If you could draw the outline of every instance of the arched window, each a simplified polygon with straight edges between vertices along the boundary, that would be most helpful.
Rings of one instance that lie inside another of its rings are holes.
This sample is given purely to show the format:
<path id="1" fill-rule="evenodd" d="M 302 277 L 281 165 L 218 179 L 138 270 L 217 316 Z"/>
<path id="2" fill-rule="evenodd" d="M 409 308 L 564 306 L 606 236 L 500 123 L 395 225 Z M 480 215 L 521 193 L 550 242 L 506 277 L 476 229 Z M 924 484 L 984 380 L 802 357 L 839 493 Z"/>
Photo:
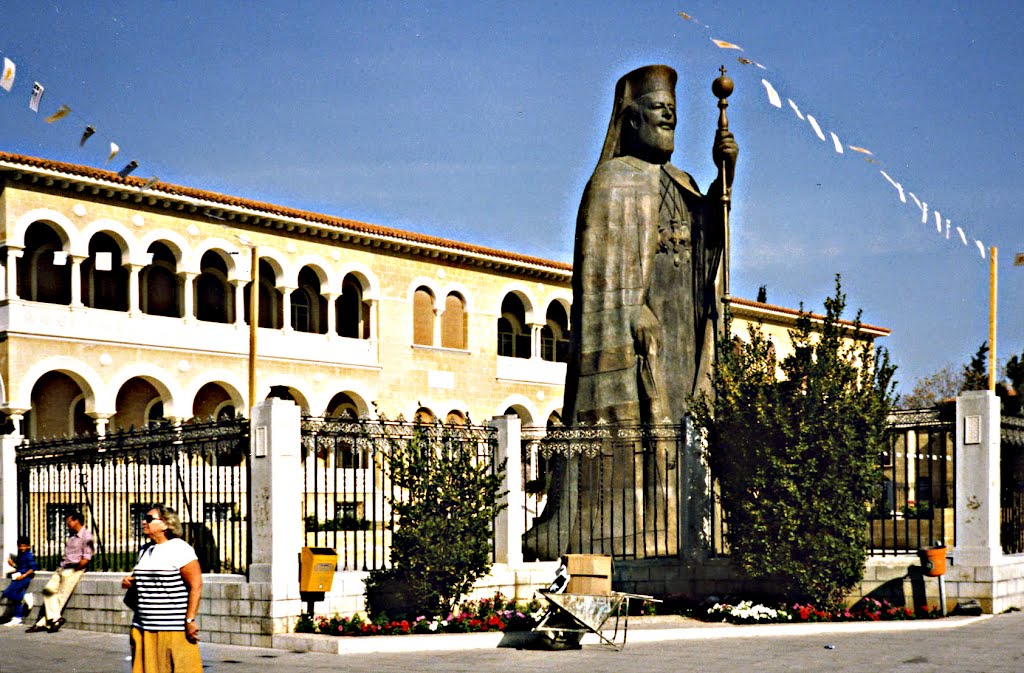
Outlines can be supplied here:
<path id="1" fill-rule="evenodd" d="M 497 324 L 498 334 L 497 355 L 508 357 L 530 358 L 532 353 L 531 340 L 525 316 L 525 308 L 521 300 L 517 295 L 510 293 L 503 299 L 500 317 Z"/>
<path id="2" fill-rule="evenodd" d="M 450 293 L 445 299 L 445 310 L 441 318 L 441 346 L 445 348 L 466 349 L 466 316 L 464 300 L 458 293 Z"/>
<path id="3" fill-rule="evenodd" d="M 207 251 L 201 259 L 201 271 L 195 282 L 195 308 L 197 320 L 222 323 L 231 323 L 234 303 L 234 289 L 227 279 L 227 266 L 223 259 L 217 252 Z"/>
<path id="4" fill-rule="evenodd" d="M 276 329 L 280 329 L 284 323 L 282 319 L 283 311 L 282 293 L 276 289 L 276 276 L 274 270 L 267 261 L 259 259 L 259 294 L 258 301 L 259 327 Z M 250 324 L 250 299 L 252 283 L 250 280 L 243 289 L 244 309 L 243 307 L 245 324 Z"/>
<path id="5" fill-rule="evenodd" d="M 326 306 L 326 301 L 320 293 L 320 280 L 316 273 L 309 267 L 304 267 L 300 272 L 298 278 L 298 288 L 291 293 L 291 325 L 296 331 L 322 334 L 326 332 L 326 321 L 322 319 L 325 314 Z"/>
<path id="6" fill-rule="evenodd" d="M 121 248 L 109 234 L 100 232 L 93 236 L 89 244 L 89 257 L 81 263 L 82 300 L 86 307 L 119 311 L 128 311 L 128 292 L 129 272 L 122 264 Z"/>
<path id="7" fill-rule="evenodd" d="M 110 418 L 108 428 L 111 431 L 147 428 L 155 420 L 161 420 L 163 416 L 163 404 L 159 393 L 155 387 L 145 379 L 134 377 L 125 382 L 118 391 L 115 402 L 116 414 Z"/>
<path id="8" fill-rule="evenodd" d="M 22 256 L 18 261 L 18 295 L 24 300 L 69 305 L 71 300 L 71 266 L 63 252 L 63 243 L 55 230 L 44 222 L 35 222 L 26 230 L 25 245 Z"/>
<path id="9" fill-rule="evenodd" d="M 359 414 L 358 410 L 358 406 L 350 396 L 344 393 L 337 393 L 328 405 L 326 415 L 330 417 L 343 418 L 358 418 Z"/>
<path id="10" fill-rule="evenodd" d="M 31 411 L 26 416 L 25 428 L 27 437 L 31 439 L 87 434 L 95 432 L 95 423 L 85 412 L 85 396 L 83 390 L 76 381 L 64 373 L 52 371 L 45 374 L 34 384 L 31 393 Z"/>
<path id="11" fill-rule="evenodd" d="M 167 245 L 156 241 L 147 249 L 152 256 L 152 262 L 141 271 L 139 279 L 140 287 L 141 311 L 146 314 L 181 318 L 180 297 L 180 281 L 176 273 L 176 258 Z"/>
<path id="12" fill-rule="evenodd" d="M 542 359 L 553 362 L 567 362 L 569 341 L 568 336 L 568 321 L 564 306 L 558 301 L 551 303 L 547 310 L 546 323 L 541 332 L 541 353 Z"/>
<path id="13" fill-rule="evenodd" d="M 413 343 L 417 345 L 432 346 L 434 333 L 434 297 L 431 291 L 423 286 L 415 290 L 413 310 Z"/>
<path id="14" fill-rule="evenodd" d="M 353 274 L 349 274 L 343 279 L 341 296 L 335 301 L 337 330 L 340 336 L 351 338 L 366 339 L 370 338 L 369 304 L 363 301 L 363 287 L 357 278 Z"/>

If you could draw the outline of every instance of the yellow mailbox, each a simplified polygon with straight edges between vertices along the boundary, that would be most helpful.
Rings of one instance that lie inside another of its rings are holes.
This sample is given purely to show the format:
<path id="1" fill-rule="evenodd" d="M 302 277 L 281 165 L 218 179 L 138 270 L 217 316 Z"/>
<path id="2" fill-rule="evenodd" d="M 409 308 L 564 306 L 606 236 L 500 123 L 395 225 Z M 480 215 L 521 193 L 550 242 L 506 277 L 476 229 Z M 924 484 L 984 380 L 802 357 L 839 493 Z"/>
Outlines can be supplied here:
<path id="1" fill-rule="evenodd" d="M 325 592 L 330 591 L 337 566 L 338 556 L 334 548 L 303 547 L 300 556 L 300 592 Z"/>

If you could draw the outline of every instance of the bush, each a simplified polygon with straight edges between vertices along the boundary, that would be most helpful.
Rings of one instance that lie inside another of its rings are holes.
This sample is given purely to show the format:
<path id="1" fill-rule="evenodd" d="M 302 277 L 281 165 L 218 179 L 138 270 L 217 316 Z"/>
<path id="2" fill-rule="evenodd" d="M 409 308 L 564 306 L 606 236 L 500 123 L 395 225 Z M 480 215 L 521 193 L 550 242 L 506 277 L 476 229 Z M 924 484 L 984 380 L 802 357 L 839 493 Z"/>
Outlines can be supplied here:
<path id="1" fill-rule="evenodd" d="M 449 614 L 457 603 L 491 567 L 492 520 L 507 505 L 499 503 L 506 462 L 494 465 L 492 456 L 482 461 L 477 454 L 482 439 L 479 430 L 466 425 L 417 424 L 411 436 L 392 440 L 382 459 L 385 472 L 395 487 L 388 499 L 397 519 L 391 542 L 391 568 L 371 570 L 366 581 L 367 608 L 374 617 L 387 613 L 388 617 Z"/>
<path id="2" fill-rule="evenodd" d="M 749 344 L 727 339 L 719 343 L 719 361 L 713 377 L 715 399 L 697 404 L 697 417 L 708 432 L 712 473 L 719 481 L 731 555 L 737 567 L 749 577 L 776 579 L 784 596 L 832 608 L 862 579 L 866 554 L 866 528 L 871 505 L 881 478 L 878 458 L 886 445 L 886 419 L 893 403 L 893 368 L 883 348 L 875 352 L 868 341 L 851 346 L 846 339 L 860 335 L 860 314 L 851 327 L 840 322 L 846 301 L 837 275 L 835 296 L 825 301 L 826 316 L 815 330 L 808 314 L 801 312 L 796 329 L 790 332 L 794 353 L 778 364 L 774 347 L 757 326 L 750 327 Z"/>

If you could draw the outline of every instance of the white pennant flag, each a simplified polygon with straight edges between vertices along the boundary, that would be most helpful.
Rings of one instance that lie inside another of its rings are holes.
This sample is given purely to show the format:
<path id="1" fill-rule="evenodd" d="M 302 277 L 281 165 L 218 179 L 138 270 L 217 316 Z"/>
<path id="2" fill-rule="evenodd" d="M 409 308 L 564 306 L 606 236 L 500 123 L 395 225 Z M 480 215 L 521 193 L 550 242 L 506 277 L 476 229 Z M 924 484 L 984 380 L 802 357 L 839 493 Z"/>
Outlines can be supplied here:
<path id="1" fill-rule="evenodd" d="M 761 81 L 766 90 L 766 91 L 770 104 L 777 108 L 781 109 L 782 105 L 780 97 L 778 93 L 770 83 L 767 80 L 763 79 Z"/>
<path id="2" fill-rule="evenodd" d="M 0 86 L 9 93 L 11 90 L 15 80 L 16 68 L 15 63 L 5 56 L 2 76 L 0 76 Z"/>
<path id="3" fill-rule="evenodd" d="M 844 154 L 843 146 L 838 137 L 836 133 L 830 131 L 830 135 L 832 139 L 836 152 L 840 154 Z"/>
<path id="4" fill-rule="evenodd" d="M 39 109 L 39 106 L 45 90 L 44 86 L 38 82 L 34 82 L 33 89 L 29 104 L 30 109 L 34 112 L 38 113 Z"/>
<path id="5" fill-rule="evenodd" d="M 964 245 L 967 246 L 968 242 L 964 231 L 961 227 L 957 226 L 956 229 Z"/>
<path id="6" fill-rule="evenodd" d="M 985 249 L 981 241 L 977 240 L 975 240 L 975 242 L 978 248 L 982 258 L 985 259 L 986 255 L 985 254 Z"/>
<path id="7" fill-rule="evenodd" d="M 791 99 L 787 99 L 790 106 L 792 108 L 796 115 L 800 120 L 804 120 L 804 117 L 797 106 L 795 102 Z"/>
<path id="8" fill-rule="evenodd" d="M 119 153 L 120 149 L 118 145 L 114 142 L 110 142 L 110 152 L 108 157 L 105 163 L 108 163 Z"/>
<path id="9" fill-rule="evenodd" d="M 807 120 L 821 141 L 825 141 L 826 139 L 820 127 L 814 117 L 808 114 L 806 117 Z"/>

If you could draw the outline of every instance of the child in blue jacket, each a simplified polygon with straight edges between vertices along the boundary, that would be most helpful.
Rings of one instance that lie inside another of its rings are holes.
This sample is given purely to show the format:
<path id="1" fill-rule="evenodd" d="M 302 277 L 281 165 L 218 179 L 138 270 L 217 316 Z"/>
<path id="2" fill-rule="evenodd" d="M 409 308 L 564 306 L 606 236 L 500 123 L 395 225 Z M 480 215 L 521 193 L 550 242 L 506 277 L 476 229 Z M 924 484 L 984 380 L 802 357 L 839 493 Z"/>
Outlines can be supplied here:
<path id="1" fill-rule="evenodd" d="M 24 615 L 29 608 L 25 604 L 24 599 L 33 575 L 38 568 L 27 536 L 18 536 L 18 554 L 13 558 L 8 558 L 7 563 L 15 568 L 15 572 L 11 575 L 11 582 L 2 593 L 3 597 L 11 601 L 15 605 L 12 619 L 5 625 L 11 627 L 22 624 Z"/>

